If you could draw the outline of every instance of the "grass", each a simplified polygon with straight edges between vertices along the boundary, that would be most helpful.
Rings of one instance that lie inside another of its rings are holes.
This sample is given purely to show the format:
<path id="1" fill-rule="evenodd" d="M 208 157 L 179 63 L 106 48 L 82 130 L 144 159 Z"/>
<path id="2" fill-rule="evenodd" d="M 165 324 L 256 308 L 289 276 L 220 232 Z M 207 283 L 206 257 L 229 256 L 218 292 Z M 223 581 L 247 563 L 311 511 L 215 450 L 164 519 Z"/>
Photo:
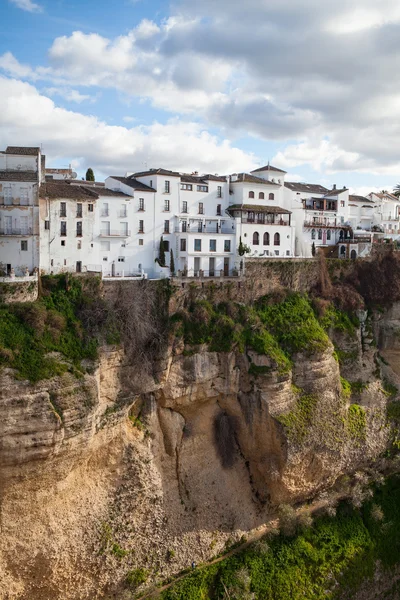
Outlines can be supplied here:
<path id="1" fill-rule="evenodd" d="M 260 551 L 260 542 L 253 544 L 239 554 L 230 557 L 217 564 L 197 570 L 160 595 L 163 600 L 223 600 L 225 591 L 224 586 L 229 590 L 234 589 L 241 574 L 245 570 L 249 578 L 249 586 L 255 600 L 332 600 L 345 596 L 350 598 L 364 580 L 373 576 L 376 561 L 380 561 L 383 568 L 389 570 L 400 562 L 400 539 L 398 535 L 400 524 L 400 479 L 395 476 L 386 481 L 385 486 L 375 489 L 374 497 L 366 502 L 361 509 L 356 509 L 345 503 L 339 506 L 335 517 L 322 516 L 316 519 L 313 527 L 303 528 L 300 533 L 292 537 L 281 536 L 268 538 L 267 551 Z M 383 512 L 383 520 L 376 520 L 376 506 Z"/>
<path id="2" fill-rule="evenodd" d="M 365 439 L 366 435 L 366 425 L 367 427 L 366 413 L 364 408 L 356 404 L 351 404 L 348 410 L 348 414 L 347 425 L 350 436 L 355 439 L 361 440 Z"/>
<path id="3" fill-rule="evenodd" d="M 300 394 L 297 400 L 296 407 L 291 411 L 285 414 L 280 415 L 275 418 L 285 427 L 287 437 L 291 440 L 298 443 L 304 440 L 311 424 L 315 407 L 318 399 L 313 395 Z"/>
<path id="4" fill-rule="evenodd" d="M 76 374 L 82 371 L 80 364 L 82 359 L 94 359 L 97 355 L 97 340 L 84 328 L 78 315 L 81 307 L 90 301 L 78 279 L 67 279 L 65 275 L 43 278 L 44 295 L 40 300 L 31 303 L 0 305 L 0 364 L 16 369 L 18 377 L 34 382 L 60 375 L 68 371 Z M 62 355 L 62 359 L 49 355 L 55 352 Z"/>

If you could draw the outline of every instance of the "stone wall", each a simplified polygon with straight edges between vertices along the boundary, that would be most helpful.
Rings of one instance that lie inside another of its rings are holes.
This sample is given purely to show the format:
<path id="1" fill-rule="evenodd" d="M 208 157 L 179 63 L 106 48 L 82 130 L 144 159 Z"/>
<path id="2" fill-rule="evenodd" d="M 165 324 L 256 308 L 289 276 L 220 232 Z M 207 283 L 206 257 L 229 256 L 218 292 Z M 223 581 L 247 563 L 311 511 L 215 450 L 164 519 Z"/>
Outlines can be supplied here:
<path id="1" fill-rule="evenodd" d="M 38 299 L 38 278 L 36 274 L 35 276 L 20 277 L 13 279 L 9 277 L 4 277 L 0 278 L 0 303 L 32 302 Z"/>

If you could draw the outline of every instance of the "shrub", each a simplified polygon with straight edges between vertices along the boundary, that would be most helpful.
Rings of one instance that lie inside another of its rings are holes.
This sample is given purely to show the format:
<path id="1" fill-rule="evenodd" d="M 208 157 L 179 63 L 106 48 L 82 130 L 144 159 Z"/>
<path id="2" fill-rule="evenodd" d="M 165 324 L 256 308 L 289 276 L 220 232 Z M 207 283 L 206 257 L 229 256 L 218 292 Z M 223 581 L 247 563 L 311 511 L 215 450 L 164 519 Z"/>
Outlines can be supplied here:
<path id="1" fill-rule="evenodd" d="M 140 568 L 129 571 L 126 577 L 126 583 L 134 590 L 147 581 L 149 574 L 147 570 L 143 568 Z"/>
<path id="2" fill-rule="evenodd" d="M 284 504 L 279 507 L 279 526 L 281 533 L 285 536 L 294 536 L 296 532 L 297 528 L 297 517 L 295 509 L 291 505 Z"/>
<path id="3" fill-rule="evenodd" d="M 364 408 L 356 404 L 351 404 L 348 410 L 348 418 L 347 423 L 350 436 L 356 439 L 361 440 L 365 439 L 366 435 L 366 413 Z"/>

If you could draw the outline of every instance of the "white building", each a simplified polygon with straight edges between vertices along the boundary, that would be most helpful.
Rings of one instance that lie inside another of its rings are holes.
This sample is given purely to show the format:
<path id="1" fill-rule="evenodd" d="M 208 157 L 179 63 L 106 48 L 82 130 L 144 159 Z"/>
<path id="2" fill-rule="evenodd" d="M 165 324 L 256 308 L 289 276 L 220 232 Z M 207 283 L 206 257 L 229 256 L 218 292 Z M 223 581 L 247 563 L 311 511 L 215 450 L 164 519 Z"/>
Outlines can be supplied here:
<path id="1" fill-rule="evenodd" d="M 284 182 L 285 172 L 272 166 L 268 165 L 255 170 L 250 174 L 245 173 L 235 174 L 230 177 L 230 188 L 229 213 L 236 220 L 236 242 L 238 246 L 240 240 L 250 248 L 250 257 L 263 257 L 267 256 L 286 257 L 294 256 L 295 250 L 295 227 L 291 217 L 291 211 L 283 207 L 284 201 Z"/>
<path id="2" fill-rule="evenodd" d="M 31 272 L 39 266 L 39 213 L 38 192 L 39 186 L 44 177 L 45 157 L 41 155 L 41 148 L 21 147 L 7 147 L 6 151 L 0 152 L 0 270 L 10 275 L 14 273 L 18 276 L 25 275 L 27 271 Z"/>
<path id="3" fill-rule="evenodd" d="M 362 231 L 370 232 L 374 224 L 375 204 L 370 198 L 358 195 L 349 195 L 349 221 L 353 231 L 361 230 Z"/>
<path id="4" fill-rule="evenodd" d="M 400 199 L 393 195 L 387 192 L 377 193 L 372 192 L 366 197 L 374 203 L 374 224 L 385 233 L 386 237 L 389 237 L 395 239 L 400 235 L 399 211 L 400 205 Z"/>
<path id="5" fill-rule="evenodd" d="M 71 165 L 67 168 L 45 168 L 45 177 L 46 181 L 63 181 L 71 179 L 76 179 L 77 175 L 72 169 Z"/>

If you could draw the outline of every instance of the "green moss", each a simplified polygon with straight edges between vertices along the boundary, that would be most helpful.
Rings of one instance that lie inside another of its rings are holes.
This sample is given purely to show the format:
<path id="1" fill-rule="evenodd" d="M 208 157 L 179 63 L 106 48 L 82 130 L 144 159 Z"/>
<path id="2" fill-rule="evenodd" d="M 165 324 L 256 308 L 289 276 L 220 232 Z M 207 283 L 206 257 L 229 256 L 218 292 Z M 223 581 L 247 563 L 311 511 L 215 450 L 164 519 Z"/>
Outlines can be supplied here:
<path id="1" fill-rule="evenodd" d="M 350 435 L 353 439 L 360 440 L 364 440 L 366 436 L 366 413 L 364 408 L 356 404 L 351 404 L 348 410 L 347 423 L 348 430 Z"/>
<path id="2" fill-rule="evenodd" d="M 334 329 L 334 330 L 349 334 L 350 336 L 354 336 L 359 326 L 359 321 L 357 317 L 348 313 L 338 309 L 331 304 L 330 304 L 322 316 L 319 320 L 322 326 L 325 330 Z"/>
<path id="3" fill-rule="evenodd" d="M 350 383 L 352 393 L 356 394 L 360 394 L 365 390 L 368 388 L 368 383 L 363 382 L 360 380 L 358 380 L 358 381 Z"/>
<path id="4" fill-rule="evenodd" d="M 341 389 L 342 397 L 347 400 L 351 397 L 352 391 L 352 387 L 351 383 L 344 378 L 340 376 L 341 385 Z"/>
<path id="5" fill-rule="evenodd" d="M 387 379 L 383 379 L 382 385 L 385 395 L 389 397 L 390 398 L 392 398 L 396 396 L 398 392 L 398 387 L 390 383 Z"/>
<path id="6" fill-rule="evenodd" d="M 388 420 L 393 421 L 400 422 L 400 403 L 399 401 L 396 401 L 388 403 L 387 408 L 387 416 Z"/>
<path id="7" fill-rule="evenodd" d="M 303 394 L 298 397 L 296 407 L 288 413 L 280 415 L 275 418 L 285 427 L 288 438 L 293 441 L 299 443 L 303 441 L 307 435 L 308 430 L 311 424 L 314 411 L 317 402 L 317 398 L 315 396 Z"/>

